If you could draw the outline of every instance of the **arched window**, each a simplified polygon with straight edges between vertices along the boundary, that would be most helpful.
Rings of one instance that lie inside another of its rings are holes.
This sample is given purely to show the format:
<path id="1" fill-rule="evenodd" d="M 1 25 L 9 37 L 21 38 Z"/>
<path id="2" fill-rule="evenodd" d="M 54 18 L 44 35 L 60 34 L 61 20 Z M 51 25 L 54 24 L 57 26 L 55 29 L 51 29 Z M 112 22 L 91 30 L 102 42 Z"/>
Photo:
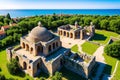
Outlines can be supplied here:
<path id="1" fill-rule="evenodd" d="M 19 57 L 17 56 L 14 58 L 18 61 L 19 61 Z"/>
<path id="2" fill-rule="evenodd" d="M 64 30 L 64 36 L 66 36 L 66 32 Z"/>
<path id="3" fill-rule="evenodd" d="M 62 35 L 62 31 L 60 31 L 61 36 Z"/>
<path id="4" fill-rule="evenodd" d="M 53 43 L 53 49 L 55 49 L 55 43 Z"/>
<path id="5" fill-rule="evenodd" d="M 31 46 L 30 52 L 32 53 L 33 52 L 33 48 Z"/>
<path id="6" fill-rule="evenodd" d="M 67 32 L 67 37 L 69 37 L 69 32 Z"/>
<path id="7" fill-rule="evenodd" d="M 43 52 L 43 47 L 42 46 L 38 46 L 37 49 L 38 52 Z"/>
<path id="8" fill-rule="evenodd" d="M 29 51 L 29 46 L 30 45 L 26 44 L 26 50 Z"/>
<path id="9" fill-rule="evenodd" d="M 73 38 L 73 33 L 70 33 L 70 38 Z"/>
<path id="10" fill-rule="evenodd" d="M 51 45 L 49 45 L 49 52 L 51 52 L 52 48 L 51 50 Z"/>
<path id="11" fill-rule="evenodd" d="M 23 41 L 22 46 L 24 49 L 25 47 L 25 43 Z"/>
<path id="12" fill-rule="evenodd" d="M 27 63 L 25 62 L 23 62 L 23 68 L 24 70 L 27 69 Z"/>
<path id="13" fill-rule="evenodd" d="M 58 42 L 56 42 L 56 47 L 58 47 Z"/>
<path id="14" fill-rule="evenodd" d="M 38 71 L 40 67 L 40 63 L 37 63 L 37 69 Z"/>

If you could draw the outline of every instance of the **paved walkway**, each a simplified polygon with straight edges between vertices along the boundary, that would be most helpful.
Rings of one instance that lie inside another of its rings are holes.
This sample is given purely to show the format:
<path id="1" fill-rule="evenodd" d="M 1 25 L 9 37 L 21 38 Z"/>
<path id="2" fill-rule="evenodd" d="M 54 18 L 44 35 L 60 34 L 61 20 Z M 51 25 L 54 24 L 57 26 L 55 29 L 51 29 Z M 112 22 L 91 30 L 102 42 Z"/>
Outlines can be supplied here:
<path id="1" fill-rule="evenodd" d="M 76 40 L 65 37 L 62 37 L 61 35 L 60 39 L 62 42 L 62 46 L 66 48 L 70 48 L 76 44 L 80 45 L 84 43 L 85 41 L 86 40 L 74 39 Z"/>

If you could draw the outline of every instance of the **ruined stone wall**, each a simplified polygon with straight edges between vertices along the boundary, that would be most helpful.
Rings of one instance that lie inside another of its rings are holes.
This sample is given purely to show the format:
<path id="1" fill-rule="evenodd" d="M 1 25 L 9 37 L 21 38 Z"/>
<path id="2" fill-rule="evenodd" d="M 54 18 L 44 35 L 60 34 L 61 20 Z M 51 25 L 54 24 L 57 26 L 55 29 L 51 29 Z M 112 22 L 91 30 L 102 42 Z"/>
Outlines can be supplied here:
<path id="1" fill-rule="evenodd" d="M 66 58 L 65 61 L 65 62 L 64 66 L 68 69 L 86 78 L 87 78 L 87 74 L 85 73 L 84 68 L 80 65 L 71 60 Z"/>

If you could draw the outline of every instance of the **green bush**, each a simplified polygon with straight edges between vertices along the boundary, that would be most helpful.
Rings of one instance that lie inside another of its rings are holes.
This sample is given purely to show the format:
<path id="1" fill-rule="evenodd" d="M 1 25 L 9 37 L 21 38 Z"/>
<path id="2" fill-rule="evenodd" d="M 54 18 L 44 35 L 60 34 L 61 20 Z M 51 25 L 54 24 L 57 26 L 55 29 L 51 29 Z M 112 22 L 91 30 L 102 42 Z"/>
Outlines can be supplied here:
<path id="1" fill-rule="evenodd" d="M 51 80 L 62 80 L 62 73 L 58 72 L 56 72 L 54 76 L 53 76 Z"/>
<path id="2" fill-rule="evenodd" d="M 2 71 L 0 66 L 0 73 Z"/>
<path id="3" fill-rule="evenodd" d="M 8 72 L 9 70 L 10 74 L 17 75 L 15 74 L 19 74 L 20 70 L 21 72 L 20 67 L 18 61 L 16 59 L 12 59 L 10 62 L 10 63 L 7 64 Z"/>
<path id="4" fill-rule="evenodd" d="M 115 57 L 120 57 L 120 41 L 115 41 L 117 42 L 113 42 L 113 43 L 106 46 L 105 45 L 104 52 L 107 53 L 107 55 Z"/>
<path id="5" fill-rule="evenodd" d="M 6 80 L 6 79 L 4 75 L 0 74 L 0 80 Z"/>

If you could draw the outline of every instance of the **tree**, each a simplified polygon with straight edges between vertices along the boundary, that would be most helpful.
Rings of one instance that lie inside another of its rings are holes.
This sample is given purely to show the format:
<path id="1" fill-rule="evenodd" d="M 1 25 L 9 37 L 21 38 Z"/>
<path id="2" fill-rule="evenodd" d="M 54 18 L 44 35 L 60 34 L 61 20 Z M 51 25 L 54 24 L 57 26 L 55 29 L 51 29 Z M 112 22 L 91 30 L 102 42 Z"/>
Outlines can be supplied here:
<path id="1" fill-rule="evenodd" d="M 20 70 L 20 66 L 17 60 L 16 59 L 12 59 L 10 62 L 10 63 L 7 64 L 8 72 L 9 70 L 10 74 L 15 75 L 20 74 L 18 73 L 22 70 Z"/>
<path id="2" fill-rule="evenodd" d="M 104 51 L 107 55 L 115 57 L 120 57 L 120 41 L 115 41 L 117 42 L 113 42 L 113 43 L 106 46 L 105 45 Z"/>
<path id="3" fill-rule="evenodd" d="M 115 32 L 120 33 L 120 20 L 111 20 L 110 23 L 110 30 Z"/>
<path id="4" fill-rule="evenodd" d="M 55 74 L 52 78 L 52 80 L 62 80 L 62 73 L 58 72 L 55 72 Z"/>
<path id="5" fill-rule="evenodd" d="M 6 79 L 4 75 L 0 74 L 0 80 L 6 80 Z"/>
<path id="6" fill-rule="evenodd" d="M 100 23 L 101 28 L 107 30 L 109 26 L 109 24 L 108 20 L 104 19 L 106 20 L 102 20 Z"/>
<path id="7" fill-rule="evenodd" d="M 11 20 L 10 14 L 8 13 L 7 12 L 6 18 Z"/>

